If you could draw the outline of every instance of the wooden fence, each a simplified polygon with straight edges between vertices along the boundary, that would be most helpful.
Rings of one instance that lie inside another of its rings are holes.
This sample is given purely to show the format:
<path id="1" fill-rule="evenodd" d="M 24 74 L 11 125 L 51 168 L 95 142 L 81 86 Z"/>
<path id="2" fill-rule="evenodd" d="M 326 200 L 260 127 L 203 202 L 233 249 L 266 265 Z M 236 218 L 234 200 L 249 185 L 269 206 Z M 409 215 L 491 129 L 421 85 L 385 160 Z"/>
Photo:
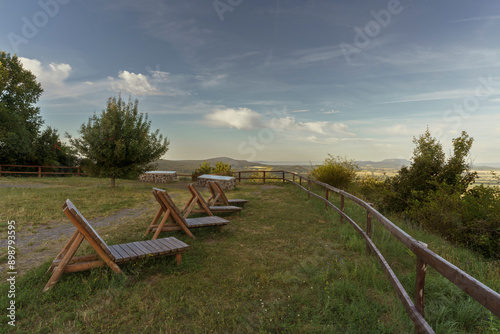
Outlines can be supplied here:
<path id="1" fill-rule="evenodd" d="M 52 166 L 44 166 L 22 165 L 0 165 L 0 178 L 4 174 L 25 174 L 38 175 L 39 179 L 44 175 L 74 175 L 79 176 L 86 175 L 88 174 L 81 171 L 81 167 Z M 74 171 L 66 172 L 43 171 L 43 169 L 71 169 Z M 27 169 L 37 169 L 34 171 L 27 171 L 5 170 L 5 167 L 10 167 L 9 169 L 13 168 L 18 169 L 22 168 Z"/>
<path id="2" fill-rule="evenodd" d="M 426 270 L 428 265 L 432 267 L 439 273 L 498 317 L 500 317 L 500 294 L 474 278 L 427 248 L 427 245 L 415 239 L 405 232 L 376 210 L 372 205 L 342 190 L 321 182 L 307 178 L 298 174 L 285 171 L 243 171 L 234 173 L 238 180 L 260 180 L 264 183 L 268 180 L 287 182 L 293 184 L 308 193 L 308 200 L 312 196 L 324 202 L 327 209 L 330 207 L 339 213 L 341 222 L 347 221 L 365 239 L 367 254 L 375 255 L 389 279 L 393 287 L 404 306 L 415 327 L 415 333 L 435 333 L 424 317 L 424 303 Z M 377 247 L 371 239 L 372 221 L 373 217 L 416 256 L 416 271 L 415 296 L 413 301 Z M 344 212 L 346 198 L 366 210 L 366 229 L 364 230 Z M 329 199 L 331 193 L 340 196 L 340 209 L 331 203 Z M 310 190 L 313 183 L 324 190 L 324 197 Z M 260 177 L 241 177 L 242 173 L 257 173 Z"/>

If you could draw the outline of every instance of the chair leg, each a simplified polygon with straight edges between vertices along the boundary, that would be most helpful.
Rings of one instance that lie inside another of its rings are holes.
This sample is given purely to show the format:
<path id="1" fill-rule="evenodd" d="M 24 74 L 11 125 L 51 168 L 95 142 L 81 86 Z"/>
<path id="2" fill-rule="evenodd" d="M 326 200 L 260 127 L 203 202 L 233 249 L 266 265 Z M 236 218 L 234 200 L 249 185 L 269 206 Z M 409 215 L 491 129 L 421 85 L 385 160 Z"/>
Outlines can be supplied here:
<path id="1" fill-rule="evenodd" d="M 169 217 L 170 213 L 170 209 L 168 209 L 165 215 L 162 220 L 158 226 L 152 239 L 157 239 L 163 228 L 166 222 Z"/>
<path id="2" fill-rule="evenodd" d="M 152 227 L 154 224 L 155 226 L 157 222 L 161 216 L 164 211 L 163 208 L 160 207 L 152 221 L 150 225 L 147 229 L 145 234 L 143 235 L 146 236 L 150 233 L 151 233 Z"/>
<path id="3" fill-rule="evenodd" d="M 176 253 L 176 257 L 177 265 L 180 265 L 182 260 L 182 253 L 178 253 L 177 255 Z"/>
<path id="4" fill-rule="evenodd" d="M 79 234 L 75 239 L 72 244 L 69 248 L 68 251 L 61 261 L 55 269 L 53 274 L 47 283 L 43 290 L 43 292 L 47 291 L 55 285 L 59 280 L 61 276 L 64 272 L 65 268 L 68 263 L 72 258 L 76 252 L 85 237 L 81 234 Z"/>

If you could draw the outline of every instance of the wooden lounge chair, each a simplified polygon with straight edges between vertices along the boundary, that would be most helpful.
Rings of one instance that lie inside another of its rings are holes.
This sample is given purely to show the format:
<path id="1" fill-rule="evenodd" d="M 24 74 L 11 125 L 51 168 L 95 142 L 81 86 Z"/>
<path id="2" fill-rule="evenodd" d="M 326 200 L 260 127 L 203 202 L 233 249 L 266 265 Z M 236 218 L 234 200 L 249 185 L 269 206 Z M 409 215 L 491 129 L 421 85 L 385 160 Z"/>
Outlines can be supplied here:
<path id="1" fill-rule="evenodd" d="M 76 272 L 98 267 L 109 266 L 114 273 L 123 273 L 117 265 L 149 256 L 157 257 L 161 256 L 176 255 L 177 260 L 177 264 L 180 264 L 182 255 L 189 247 L 187 244 L 173 237 L 155 240 L 148 240 L 108 246 L 68 198 L 63 206 L 63 211 L 77 229 L 73 235 L 54 260 L 47 272 L 54 272 L 42 291 L 47 291 L 58 282 L 63 273 L 68 272 Z M 88 241 L 97 254 L 73 257 L 84 239 Z"/>
<path id="2" fill-rule="evenodd" d="M 215 206 L 220 205 L 224 206 L 235 205 L 239 205 L 243 206 L 249 201 L 244 199 L 230 199 L 228 200 L 224 192 L 218 183 L 213 181 L 207 181 L 207 185 L 211 193 L 211 197 L 208 200 L 209 205 Z"/>
<path id="3" fill-rule="evenodd" d="M 239 213 L 242 209 L 242 207 L 234 206 L 210 206 L 205 200 L 193 183 L 189 183 L 187 187 L 192 196 L 183 209 L 182 212 L 186 216 L 192 213 L 204 213 L 212 217 L 214 213 L 230 213 L 234 212 Z"/>
<path id="4" fill-rule="evenodd" d="M 145 235 L 155 232 L 154 233 L 153 239 L 156 239 L 161 232 L 168 231 L 183 230 L 188 235 L 193 238 L 195 238 L 193 234 L 191 233 L 190 228 L 213 226 L 220 226 L 222 230 L 224 225 L 228 224 L 230 222 L 223 218 L 215 216 L 202 217 L 198 218 L 187 218 L 186 214 L 182 215 L 179 210 L 165 190 L 153 188 L 153 194 L 160 205 L 160 207 L 148 228 L 147 229 Z M 163 214 L 164 212 L 166 214 L 158 225 L 158 221 Z M 170 224 L 166 224 L 166 222 L 170 217 Z"/>

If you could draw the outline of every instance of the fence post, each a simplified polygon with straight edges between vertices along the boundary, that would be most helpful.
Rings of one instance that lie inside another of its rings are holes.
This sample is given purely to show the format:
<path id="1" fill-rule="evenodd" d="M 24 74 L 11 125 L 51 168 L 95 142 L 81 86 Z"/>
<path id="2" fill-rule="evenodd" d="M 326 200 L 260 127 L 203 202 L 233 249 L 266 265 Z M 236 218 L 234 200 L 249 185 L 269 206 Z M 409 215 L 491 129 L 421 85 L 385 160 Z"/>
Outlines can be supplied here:
<path id="1" fill-rule="evenodd" d="M 2 173 L 1 172 L 1 164 L 0 167 L 0 178 Z"/>
<path id="2" fill-rule="evenodd" d="M 329 198 L 329 192 L 328 188 L 325 188 L 325 198 L 328 202 Z M 328 210 L 328 205 L 329 204 L 325 203 L 325 209 Z"/>
<path id="3" fill-rule="evenodd" d="M 295 174 L 292 174 L 292 181 L 295 182 Z"/>
<path id="4" fill-rule="evenodd" d="M 416 279 L 415 302 L 415 306 L 418 312 L 424 317 L 424 300 L 425 282 L 427 266 L 427 263 L 423 261 L 420 257 L 417 256 L 416 267 Z M 424 243 L 419 241 L 420 244 L 426 248 L 429 246 Z"/>
<path id="5" fill-rule="evenodd" d="M 310 198 L 311 184 L 310 180 L 308 180 L 308 201 Z"/>
<path id="6" fill-rule="evenodd" d="M 372 216 L 371 212 L 367 211 L 367 215 L 366 224 L 367 224 L 366 228 L 366 232 L 369 238 L 371 239 L 372 225 Z M 371 253 L 371 249 L 370 249 L 368 241 L 367 242 L 366 247 L 366 251 L 367 255 L 370 255 Z M 373 203 L 369 203 L 370 206 L 373 207 Z"/>
<path id="7" fill-rule="evenodd" d="M 302 178 L 299 174 L 299 184 L 302 185 Z"/>
<path id="8" fill-rule="evenodd" d="M 41 169 L 42 171 L 42 167 L 40 166 L 38 166 L 38 178 L 41 178 L 42 177 L 42 173 L 41 175 L 42 172 Z"/>
<path id="9" fill-rule="evenodd" d="M 342 192 L 341 195 L 341 209 L 340 207 L 342 214 L 344 211 L 344 196 Z M 343 215 L 340 215 L 340 222 L 342 223 L 344 222 L 344 218 Z"/>
<path id="10" fill-rule="evenodd" d="M 263 183 L 265 183 L 266 177 L 266 171 L 263 171 Z"/>
<path id="11" fill-rule="evenodd" d="M 77 170 L 77 177 L 80 177 L 80 167 L 78 167 Z"/>
<path id="12" fill-rule="evenodd" d="M 240 185 L 241 183 L 241 171 L 239 171 L 238 174 L 238 181 Z"/>
<path id="13" fill-rule="evenodd" d="M 282 178 L 284 184 L 285 182 L 285 173 L 286 172 L 282 171 Z M 1 171 L 1 168 L 0 170 Z M 0 174 L 1 176 L 1 173 Z"/>

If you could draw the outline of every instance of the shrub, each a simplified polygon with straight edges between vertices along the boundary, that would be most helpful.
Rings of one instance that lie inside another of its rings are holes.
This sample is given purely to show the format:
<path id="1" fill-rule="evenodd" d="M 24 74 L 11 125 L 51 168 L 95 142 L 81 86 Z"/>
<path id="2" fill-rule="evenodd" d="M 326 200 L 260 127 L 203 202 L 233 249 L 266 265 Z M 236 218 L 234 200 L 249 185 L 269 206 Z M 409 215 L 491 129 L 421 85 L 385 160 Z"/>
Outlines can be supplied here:
<path id="1" fill-rule="evenodd" d="M 326 183 L 334 187 L 342 189 L 346 189 L 356 180 L 356 173 L 359 168 L 353 160 L 348 160 L 339 156 L 335 157 L 330 154 L 321 165 L 319 165 L 311 171 L 311 176 L 318 181 Z"/>
<path id="2" fill-rule="evenodd" d="M 357 179 L 354 185 L 353 193 L 359 197 L 378 206 L 382 203 L 387 194 L 390 190 L 389 183 L 384 179 L 368 175 L 362 177 Z"/>
<path id="3" fill-rule="evenodd" d="M 218 161 L 217 160 L 216 165 L 212 172 L 219 175 L 232 176 L 234 175 L 234 171 L 229 163 L 225 163 L 222 161 Z"/>
<path id="4" fill-rule="evenodd" d="M 429 193 L 423 201 L 414 200 L 409 209 L 405 211 L 406 216 L 428 230 L 436 232 L 451 241 L 472 249 L 488 257 L 500 258 L 500 188 L 480 186 L 472 188 L 462 195 L 452 189 L 450 185 L 444 183 L 439 185 L 436 191 Z"/>
<path id="5" fill-rule="evenodd" d="M 195 176 L 212 173 L 213 168 L 212 168 L 208 162 L 204 161 L 198 168 L 193 171 L 192 175 Z"/>
<path id="6" fill-rule="evenodd" d="M 217 161 L 215 167 L 212 167 L 210 163 L 204 161 L 198 168 L 193 171 L 192 175 L 196 177 L 200 175 L 207 174 L 215 174 L 228 176 L 232 176 L 234 175 L 234 171 L 229 163 L 225 163 L 222 161 Z"/>

